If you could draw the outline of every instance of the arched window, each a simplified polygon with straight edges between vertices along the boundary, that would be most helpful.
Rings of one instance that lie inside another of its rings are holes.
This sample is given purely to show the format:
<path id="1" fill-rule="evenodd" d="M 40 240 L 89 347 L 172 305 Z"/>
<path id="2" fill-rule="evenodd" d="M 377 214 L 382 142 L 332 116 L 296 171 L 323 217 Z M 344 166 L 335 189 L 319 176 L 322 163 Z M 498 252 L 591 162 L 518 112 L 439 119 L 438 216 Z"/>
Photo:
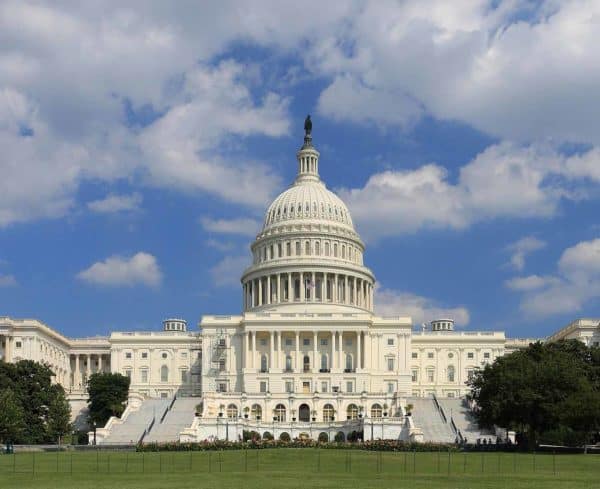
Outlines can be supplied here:
<path id="1" fill-rule="evenodd" d="M 255 420 L 257 420 L 261 419 L 262 415 L 262 410 L 261 406 L 257 404 L 253 404 L 251 410 L 251 418 Z"/>
<path id="2" fill-rule="evenodd" d="M 341 250 L 341 257 L 345 259 L 346 255 L 346 249 L 345 245 L 342 245 Z"/>
<path id="3" fill-rule="evenodd" d="M 282 244 L 280 243 L 279 242 L 277 246 L 278 256 L 276 257 L 281 258 L 282 256 Z"/>
<path id="4" fill-rule="evenodd" d="M 261 357 L 261 372 L 267 372 L 268 368 L 268 359 L 266 354 L 262 354 Z"/>
<path id="5" fill-rule="evenodd" d="M 350 404 L 347 408 L 347 419 L 353 420 L 358 418 L 358 411 L 359 413 L 358 407 L 354 404 Z"/>
<path id="6" fill-rule="evenodd" d="M 333 421 L 334 419 L 334 409 L 333 405 L 329 404 L 326 404 L 323 409 L 323 421 L 327 422 L 329 421 Z"/>
<path id="7" fill-rule="evenodd" d="M 291 372 L 292 370 L 292 359 L 291 355 L 286 355 L 286 364 L 285 368 L 287 372 Z"/>
<path id="8" fill-rule="evenodd" d="M 310 243 L 311 242 L 307 241 L 305 243 L 305 255 L 309 255 L 311 254 Z"/>
<path id="9" fill-rule="evenodd" d="M 310 370 L 310 357 L 307 355 L 306 354 L 303 358 L 303 368 L 304 372 L 309 372 Z"/>
<path id="10" fill-rule="evenodd" d="M 329 242 L 325 242 L 325 256 L 329 256 L 330 252 L 330 246 Z"/>
<path id="11" fill-rule="evenodd" d="M 334 243 L 333 248 L 333 256 L 336 257 L 338 256 L 338 247 L 337 243 Z"/>
<path id="12" fill-rule="evenodd" d="M 162 367 L 161 365 L 160 374 L 161 382 L 168 382 L 169 380 L 169 370 L 167 365 L 163 365 Z"/>
<path id="13" fill-rule="evenodd" d="M 286 244 L 286 256 L 291 256 L 291 244 L 292 243 L 288 242 Z"/>
<path id="14" fill-rule="evenodd" d="M 286 421 L 286 409 L 284 405 L 282 404 L 277 404 L 274 410 L 274 421 L 277 421 L 281 422 Z"/>
<path id="15" fill-rule="evenodd" d="M 323 372 L 327 372 L 328 370 L 328 359 L 326 354 L 322 354 L 321 357 L 321 371 Z"/>
<path id="16" fill-rule="evenodd" d="M 382 416 L 382 407 L 381 405 L 376 403 L 377 404 L 373 404 L 371 408 L 371 412 L 370 416 L 373 418 L 381 418 Z"/>
<path id="17" fill-rule="evenodd" d="M 296 247 L 295 254 L 298 256 L 300 256 L 301 252 L 301 244 L 298 240 L 296 243 L 295 249 Z"/>
<path id="18" fill-rule="evenodd" d="M 455 370 L 454 366 L 449 366 L 447 372 L 448 383 L 449 382 L 454 382 L 455 380 Z"/>
<path id="19" fill-rule="evenodd" d="M 351 354 L 346 354 L 346 370 L 349 372 L 353 370 L 353 359 Z"/>
<path id="20" fill-rule="evenodd" d="M 238 410 L 236 405 L 235 404 L 231 404 L 229 405 L 228 405 L 226 413 L 227 414 L 227 418 L 232 419 L 237 418 L 238 416 Z"/>
<path id="21" fill-rule="evenodd" d="M 315 243 L 315 255 L 320 255 L 320 242 L 318 241 L 316 242 Z"/>

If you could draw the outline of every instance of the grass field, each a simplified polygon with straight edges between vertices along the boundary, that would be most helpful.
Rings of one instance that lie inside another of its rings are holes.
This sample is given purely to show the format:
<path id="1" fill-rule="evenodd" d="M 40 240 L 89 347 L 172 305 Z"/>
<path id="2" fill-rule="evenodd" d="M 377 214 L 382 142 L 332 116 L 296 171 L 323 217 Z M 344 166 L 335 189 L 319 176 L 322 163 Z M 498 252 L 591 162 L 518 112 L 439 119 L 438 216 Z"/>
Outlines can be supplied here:
<path id="1" fill-rule="evenodd" d="M 600 489 L 600 455 L 573 455 L 489 453 L 443 453 L 369 452 L 352 450 L 281 449 L 208 452 L 161 452 L 157 453 L 107 452 L 20 453 L 16 455 L 0 455 L 0 488 L 128 489 L 211 488 L 420 488 L 531 488 Z"/>

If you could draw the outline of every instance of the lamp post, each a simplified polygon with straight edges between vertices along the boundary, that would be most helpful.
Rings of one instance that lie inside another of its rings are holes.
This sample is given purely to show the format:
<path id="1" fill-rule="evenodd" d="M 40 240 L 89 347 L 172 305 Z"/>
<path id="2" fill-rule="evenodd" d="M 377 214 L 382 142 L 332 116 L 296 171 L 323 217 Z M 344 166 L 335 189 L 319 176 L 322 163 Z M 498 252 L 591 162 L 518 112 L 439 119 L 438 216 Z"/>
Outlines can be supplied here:
<path id="1" fill-rule="evenodd" d="M 96 431 L 97 425 L 96 421 L 93 421 L 93 445 L 96 446 Z"/>

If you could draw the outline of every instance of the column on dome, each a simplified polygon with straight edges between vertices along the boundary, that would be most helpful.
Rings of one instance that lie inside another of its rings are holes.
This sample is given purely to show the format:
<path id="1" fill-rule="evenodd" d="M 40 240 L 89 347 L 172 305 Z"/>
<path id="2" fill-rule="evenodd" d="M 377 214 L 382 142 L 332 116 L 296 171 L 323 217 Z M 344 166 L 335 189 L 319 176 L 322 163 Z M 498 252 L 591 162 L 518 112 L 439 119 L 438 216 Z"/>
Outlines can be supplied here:
<path id="1" fill-rule="evenodd" d="M 277 286 L 276 299 L 278 303 L 281 303 L 282 302 L 281 297 L 281 273 L 278 273 L 277 276 Z"/>
<path id="2" fill-rule="evenodd" d="M 300 372 L 301 371 L 300 352 L 299 346 L 300 336 L 299 331 L 295 331 L 295 352 L 296 368 L 296 372 Z"/>
<path id="3" fill-rule="evenodd" d="M 349 284 L 348 277 L 347 275 L 344 275 L 344 303 L 346 304 L 350 304 L 349 297 L 350 295 L 348 291 Z"/>
<path id="4" fill-rule="evenodd" d="M 262 277 L 261 277 L 257 279 L 258 281 L 258 306 L 261 306 L 263 302 L 262 301 L 262 281 Z"/>
<path id="5" fill-rule="evenodd" d="M 356 369 L 357 371 L 362 368 L 362 344 L 361 346 L 362 340 L 362 332 L 358 331 L 360 332 L 357 332 L 357 354 Z"/>
<path id="6" fill-rule="evenodd" d="M 343 331 L 340 331 L 338 335 L 338 350 L 337 354 L 338 358 L 338 368 L 342 370 L 343 370 L 342 356 L 343 344 Z"/>
<path id="7" fill-rule="evenodd" d="M 328 300 L 327 294 L 328 286 L 328 276 L 326 272 L 323 273 L 323 278 L 321 284 L 321 294 L 322 302 L 327 302 Z"/>
<path id="8" fill-rule="evenodd" d="M 251 302 L 251 307 L 255 307 L 255 291 L 254 280 L 252 280 L 248 283 L 250 284 Z"/>
<path id="9" fill-rule="evenodd" d="M 356 277 L 354 277 L 352 278 L 353 288 L 353 294 L 352 301 L 351 303 L 356 306 L 357 304 L 358 306 L 357 295 L 357 281 Z"/>
<path id="10" fill-rule="evenodd" d="M 304 302 L 305 300 L 305 291 L 304 276 L 304 272 L 300 272 L 300 302 Z"/>
<path id="11" fill-rule="evenodd" d="M 275 334 L 273 330 L 270 333 L 270 338 L 269 342 L 270 350 L 269 360 L 268 364 L 269 370 L 273 369 L 275 365 L 274 359 L 275 353 L 274 342 L 275 338 Z"/>
<path id="12" fill-rule="evenodd" d="M 266 280 L 267 278 L 267 304 L 271 304 L 272 293 L 271 284 L 271 275 L 267 275 Z"/>
<path id="13" fill-rule="evenodd" d="M 312 302 L 316 302 L 316 276 L 315 272 L 312 272 L 311 279 L 311 300 Z"/>
<path id="14" fill-rule="evenodd" d="M 292 287 L 292 273 L 290 272 L 288 272 L 287 288 L 287 302 L 293 302 Z"/>
<path id="15" fill-rule="evenodd" d="M 335 272 L 332 290 L 332 301 L 335 303 L 339 302 L 338 301 L 338 274 L 336 273 Z"/>
<path id="16" fill-rule="evenodd" d="M 276 334 L 276 356 L 275 367 L 276 369 L 280 369 L 281 357 L 281 331 L 277 331 Z"/>
<path id="17" fill-rule="evenodd" d="M 318 335 L 317 331 L 313 331 L 313 372 L 318 372 L 319 364 L 317 357 L 317 347 Z"/>
<path id="18" fill-rule="evenodd" d="M 91 374 L 91 356 L 89 353 L 86 358 L 87 363 L 86 368 L 86 382 L 88 381 Z"/>

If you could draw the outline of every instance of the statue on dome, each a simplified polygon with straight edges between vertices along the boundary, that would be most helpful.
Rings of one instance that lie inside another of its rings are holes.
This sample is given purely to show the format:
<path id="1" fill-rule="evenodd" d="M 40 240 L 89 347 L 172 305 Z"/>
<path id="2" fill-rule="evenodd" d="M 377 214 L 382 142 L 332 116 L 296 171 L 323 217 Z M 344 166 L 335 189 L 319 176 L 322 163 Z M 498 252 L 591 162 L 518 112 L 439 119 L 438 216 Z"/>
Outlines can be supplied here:
<path id="1" fill-rule="evenodd" d="M 305 135 L 308 136 L 310 136 L 312 131 L 312 123 L 310 113 L 306 118 L 304 124 Z"/>

